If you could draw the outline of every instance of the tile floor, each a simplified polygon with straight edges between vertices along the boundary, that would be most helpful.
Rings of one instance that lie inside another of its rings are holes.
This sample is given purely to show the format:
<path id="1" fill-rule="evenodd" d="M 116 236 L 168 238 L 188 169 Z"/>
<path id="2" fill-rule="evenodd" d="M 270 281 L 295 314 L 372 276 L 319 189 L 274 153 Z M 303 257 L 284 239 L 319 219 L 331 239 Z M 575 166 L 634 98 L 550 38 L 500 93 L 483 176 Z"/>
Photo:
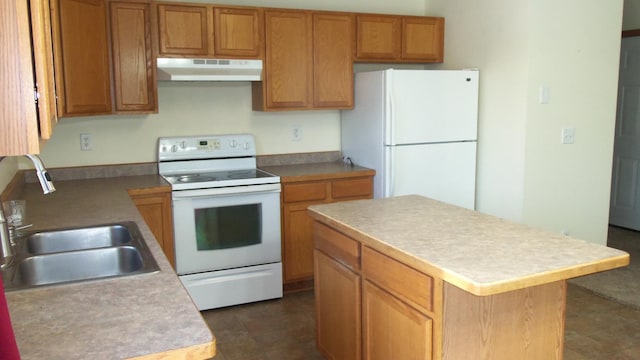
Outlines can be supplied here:
<path id="1" fill-rule="evenodd" d="M 309 291 L 286 295 L 283 299 L 205 311 L 202 314 L 217 338 L 218 353 L 214 360 L 310 360 L 323 358 L 315 349 L 314 328 L 313 293 Z M 565 360 L 630 360 L 640 359 L 640 309 L 623 305 L 593 294 L 575 285 L 569 285 L 568 292 L 565 337 Z"/>

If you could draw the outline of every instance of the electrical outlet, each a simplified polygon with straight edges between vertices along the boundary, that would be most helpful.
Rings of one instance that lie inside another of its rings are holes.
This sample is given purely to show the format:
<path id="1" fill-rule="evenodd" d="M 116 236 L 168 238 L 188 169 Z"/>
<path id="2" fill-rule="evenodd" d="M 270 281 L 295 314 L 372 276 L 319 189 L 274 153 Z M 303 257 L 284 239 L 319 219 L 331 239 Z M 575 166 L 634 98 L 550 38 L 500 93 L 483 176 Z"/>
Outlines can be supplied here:
<path id="1" fill-rule="evenodd" d="M 301 141 L 302 137 L 302 129 L 300 125 L 293 125 L 292 128 L 292 141 Z"/>
<path id="2" fill-rule="evenodd" d="M 83 151 L 88 151 L 92 150 L 92 141 L 91 134 L 80 134 L 80 150 Z"/>

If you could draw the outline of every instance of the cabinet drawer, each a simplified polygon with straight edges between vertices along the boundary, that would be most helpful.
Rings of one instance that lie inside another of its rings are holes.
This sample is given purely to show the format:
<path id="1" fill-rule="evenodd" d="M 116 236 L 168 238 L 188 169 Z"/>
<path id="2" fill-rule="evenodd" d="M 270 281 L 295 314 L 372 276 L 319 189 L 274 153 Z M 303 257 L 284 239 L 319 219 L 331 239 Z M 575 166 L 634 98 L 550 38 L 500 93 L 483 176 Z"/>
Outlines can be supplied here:
<path id="1" fill-rule="evenodd" d="M 325 200 L 327 197 L 327 187 L 324 182 L 310 182 L 312 183 L 289 184 L 284 185 L 283 190 L 283 199 L 285 203 L 303 201 Z"/>
<path id="2" fill-rule="evenodd" d="M 373 191 L 373 180 L 371 176 L 366 178 L 361 178 L 333 181 L 331 185 L 332 199 L 351 198 L 357 197 L 361 198 L 372 197 Z"/>
<path id="3" fill-rule="evenodd" d="M 374 250 L 364 246 L 362 253 L 362 274 L 370 281 L 377 284 L 388 291 L 402 299 L 418 306 L 427 311 L 432 311 L 433 283 L 433 278 Z"/>
<path id="4" fill-rule="evenodd" d="M 337 261 L 355 270 L 360 269 L 360 244 L 356 241 L 318 222 L 314 222 L 315 245 L 316 249 L 319 249 Z"/>

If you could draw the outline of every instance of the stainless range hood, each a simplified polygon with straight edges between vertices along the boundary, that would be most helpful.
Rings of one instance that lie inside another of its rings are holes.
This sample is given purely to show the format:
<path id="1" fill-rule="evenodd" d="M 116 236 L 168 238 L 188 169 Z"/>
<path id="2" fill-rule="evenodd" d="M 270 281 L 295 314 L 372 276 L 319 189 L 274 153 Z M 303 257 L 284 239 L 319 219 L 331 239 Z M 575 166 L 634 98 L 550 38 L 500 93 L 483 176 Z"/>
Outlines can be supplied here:
<path id="1" fill-rule="evenodd" d="M 205 59 L 165 58 L 157 58 L 157 74 L 158 80 L 167 81 L 261 81 L 262 65 L 262 60 L 253 60 Z"/>

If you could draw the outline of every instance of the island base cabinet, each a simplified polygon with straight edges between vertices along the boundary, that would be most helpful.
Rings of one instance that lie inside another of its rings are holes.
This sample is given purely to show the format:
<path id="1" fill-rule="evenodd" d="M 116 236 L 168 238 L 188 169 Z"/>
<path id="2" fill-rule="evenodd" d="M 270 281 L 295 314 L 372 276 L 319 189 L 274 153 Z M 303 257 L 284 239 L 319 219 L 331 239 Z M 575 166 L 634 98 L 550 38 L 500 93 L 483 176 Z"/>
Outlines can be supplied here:
<path id="1" fill-rule="evenodd" d="M 422 360 L 432 359 L 432 320 L 380 288 L 368 281 L 364 281 L 363 288 L 363 337 L 364 345 L 363 358 L 367 360 L 383 360 L 387 359 Z"/>
<path id="2" fill-rule="evenodd" d="M 361 277 L 348 268 L 319 251 L 314 251 L 315 261 L 316 317 L 317 347 L 328 359 L 353 360 L 361 359 L 361 329 L 360 304 L 360 295 Z"/>
<path id="3" fill-rule="evenodd" d="M 541 359 L 550 360 L 563 358 L 563 342 L 566 295 L 566 280 L 551 283 L 489 296 L 476 296 L 446 282 L 444 289 L 444 323 L 443 360 L 510 360 L 514 359 L 527 360 Z"/>

